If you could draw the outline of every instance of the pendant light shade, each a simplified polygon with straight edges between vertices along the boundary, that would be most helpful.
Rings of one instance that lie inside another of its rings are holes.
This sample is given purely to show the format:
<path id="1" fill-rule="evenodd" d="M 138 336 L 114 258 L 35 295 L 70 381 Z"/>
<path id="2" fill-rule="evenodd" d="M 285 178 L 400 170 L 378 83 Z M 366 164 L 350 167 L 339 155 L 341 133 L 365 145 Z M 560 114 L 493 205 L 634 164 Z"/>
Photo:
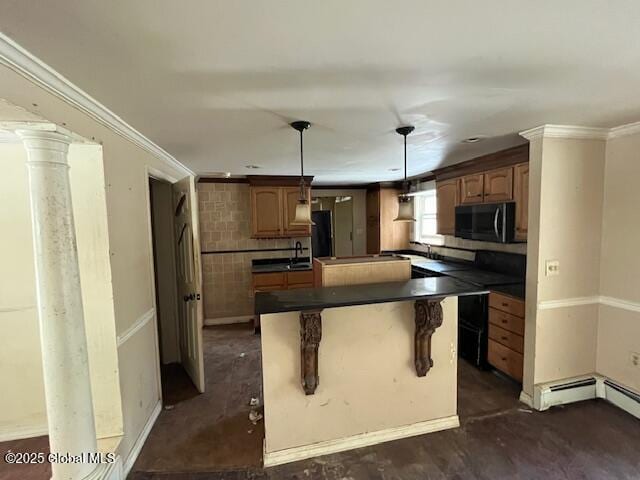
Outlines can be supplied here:
<path id="1" fill-rule="evenodd" d="M 310 226 L 314 224 L 311 219 L 311 208 L 306 196 L 304 177 L 303 148 L 303 131 L 310 127 L 310 123 L 306 121 L 295 121 L 289 125 L 300 133 L 300 159 L 301 165 L 300 188 L 300 195 L 296 206 L 295 216 L 290 225 Z"/>
<path id="2" fill-rule="evenodd" d="M 408 196 L 409 190 L 409 185 L 407 181 L 407 135 L 411 133 L 415 128 L 412 126 L 406 126 L 396 129 L 396 132 L 404 137 L 404 172 L 403 193 L 399 195 L 399 205 L 398 214 L 394 221 L 397 222 L 415 222 L 412 197 Z"/>

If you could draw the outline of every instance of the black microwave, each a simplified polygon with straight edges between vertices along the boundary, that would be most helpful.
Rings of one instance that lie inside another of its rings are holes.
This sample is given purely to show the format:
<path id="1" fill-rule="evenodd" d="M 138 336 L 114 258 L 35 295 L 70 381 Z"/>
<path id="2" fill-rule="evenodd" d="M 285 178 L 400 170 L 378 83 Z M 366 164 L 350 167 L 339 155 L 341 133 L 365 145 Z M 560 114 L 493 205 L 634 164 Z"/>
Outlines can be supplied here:
<path id="1" fill-rule="evenodd" d="M 487 204 L 466 205 L 455 207 L 455 236 L 461 238 L 474 240 L 504 243 L 509 243 L 513 241 L 515 232 L 515 202 L 507 202 L 503 203 Z"/>

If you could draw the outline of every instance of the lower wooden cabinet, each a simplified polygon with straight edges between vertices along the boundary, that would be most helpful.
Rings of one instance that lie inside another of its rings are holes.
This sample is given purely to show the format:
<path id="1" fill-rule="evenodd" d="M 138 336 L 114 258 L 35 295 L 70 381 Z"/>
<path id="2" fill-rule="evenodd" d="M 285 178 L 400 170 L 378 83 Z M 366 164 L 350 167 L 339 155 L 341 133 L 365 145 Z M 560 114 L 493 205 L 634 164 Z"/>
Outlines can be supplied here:
<path id="1" fill-rule="evenodd" d="M 313 270 L 307 270 L 303 271 L 270 272 L 266 273 L 252 273 L 252 283 L 254 292 L 267 292 L 272 291 L 296 289 L 313 287 L 314 276 L 313 275 Z M 258 315 L 254 319 L 254 327 L 257 331 L 260 326 L 260 321 Z"/>
<path id="2" fill-rule="evenodd" d="M 525 322 L 524 318 L 525 306 L 523 300 L 496 292 L 491 292 L 489 296 L 489 322 L 488 361 L 492 366 L 513 378 L 521 382 L 523 377 L 524 340 Z"/>

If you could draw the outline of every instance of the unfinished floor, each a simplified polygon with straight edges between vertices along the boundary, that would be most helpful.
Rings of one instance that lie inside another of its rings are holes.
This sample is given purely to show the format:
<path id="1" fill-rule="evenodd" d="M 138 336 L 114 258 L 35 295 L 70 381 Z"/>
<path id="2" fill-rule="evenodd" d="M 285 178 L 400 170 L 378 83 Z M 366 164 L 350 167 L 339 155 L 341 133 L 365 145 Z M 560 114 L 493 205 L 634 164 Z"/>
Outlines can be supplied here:
<path id="1" fill-rule="evenodd" d="M 198 396 L 179 371 L 168 371 L 167 383 L 181 381 L 181 387 L 165 393 L 165 401 L 176 406 L 162 412 L 128 478 L 138 480 L 240 480 L 247 479 L 334 480 L 533 479 L 640 479 L 640 421 L 602 400 L 587 401 L 542 412 L 532 411 L 517 401 L 520 386 L 495 374 L 478 370 L 461 360 L 459 364 L 459 400 L 460 428 L 396 441 L 262 470 L 259 466 L 263 433 L 261 424 L 255 427 L 248 421 L 249 399 L 259 393 L 261 384 L 259 338 L 246 326 L 205 328 L 207 393 Z M 8 468 L 0 460 L 0 479 L 48 479 L 49 469 Z M 42 451 L 46 449 L 46 436 L 35 439 L 0 444 L 0 451 Z"/>

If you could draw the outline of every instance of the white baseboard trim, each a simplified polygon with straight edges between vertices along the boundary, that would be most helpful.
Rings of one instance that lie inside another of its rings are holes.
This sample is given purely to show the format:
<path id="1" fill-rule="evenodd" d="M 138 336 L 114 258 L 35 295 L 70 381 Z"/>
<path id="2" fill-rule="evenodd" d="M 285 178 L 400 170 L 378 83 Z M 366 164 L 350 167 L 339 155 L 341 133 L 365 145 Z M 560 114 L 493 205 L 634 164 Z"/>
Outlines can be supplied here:
<path id="1" fill-rule="evenodd" d="M 0 442 L 10 441 L 36 437 L 41 436 L 48 435 L 48 427 L 46 423 L 44 425 L 40 425 L 25 427 L 20 427 L 0 430 Z"/>
<path id="2" fill-rule="evenodd" d="M 204 325 L 207 326 L 225 325 L 230 324 L 247 323 L 252 322 L 255 316 L 253 315 L 245 315 L 243 316 L 228 317 L 214 318 L 208 318 L 204 320 Z"/>
<path id="3" fill-rule="evenodd" d="M 533 399 L 530 395 L 523 391 L 521 391 L 519 399 L 519 401 L 531 408 L 533 408 Z"/>
<path id="4" fill-rule="evenodd" d="M 539 310 L 544 310 L 598 304 L 609 306 L 635 312 L 640 312 L 640 303 L 613 297 L 605 296 L 589 296 L 587 297 L 575 297 L 556 300 L 543 301 L 539 302 L 537 306 Z"/>
<path id="5" fill-rule="evenodd" d="M 162 401 L 159 400 L 148 419 L 144 427 L 130 451 L 124 463 L 123 470 L 123 478 L 126 478 L 130 472 L 135 462 L 141 451 L 144 444 L 162 409 Z"/>
<path id="6" fill-rule="evenodd" d="M 637 418 L 640 418 L 640 395 L 606 377 L 596 374 L 558 381 L 534 385 L 533 408 L 543 411 L 555 406 L 587 400 L 601 398 L 606 400 Z M 523 396 L 529 396 L 522 391 L 520 398 L 523 402 Z"/>
<path id="7" fill-rule="evenodd" d="M 264 468 L 305 459 L 373 445 L 385 442 L 458 427 L 460 426 L 458 415 L 453 416 L 421 422 L 409 425 L 355 435 L 345 438 L 325 441 L 309 445 L 271 452 L 264 452 Z"/>

